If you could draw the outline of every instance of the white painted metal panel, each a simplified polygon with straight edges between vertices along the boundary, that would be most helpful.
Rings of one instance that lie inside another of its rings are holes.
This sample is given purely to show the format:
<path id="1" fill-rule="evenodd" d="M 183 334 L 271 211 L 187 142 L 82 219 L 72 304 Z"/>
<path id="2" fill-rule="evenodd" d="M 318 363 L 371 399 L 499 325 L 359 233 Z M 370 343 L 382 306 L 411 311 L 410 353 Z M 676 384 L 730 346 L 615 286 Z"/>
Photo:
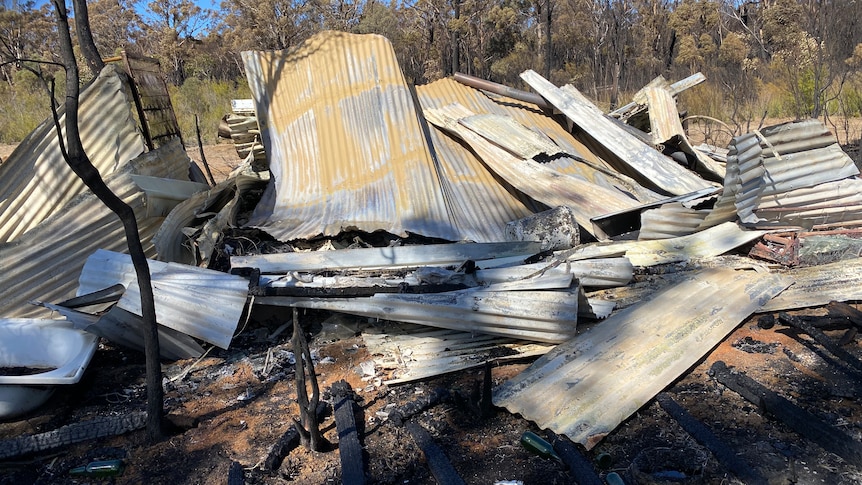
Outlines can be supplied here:
<path id="1" fill-rule="evenodd" d="M 149 260 L 158 323 L 226 349 L 229 345 L 243 312 L 248 295 L 248 281 L 241 277 L 220 272 L 186 265 Z M 79 296 L 121 283 L 128 288 L 116 306 L 137 315 L 141 316 L 140 293 L 130 256 L 100 249 L 88 258 L 80 277 Z"/>

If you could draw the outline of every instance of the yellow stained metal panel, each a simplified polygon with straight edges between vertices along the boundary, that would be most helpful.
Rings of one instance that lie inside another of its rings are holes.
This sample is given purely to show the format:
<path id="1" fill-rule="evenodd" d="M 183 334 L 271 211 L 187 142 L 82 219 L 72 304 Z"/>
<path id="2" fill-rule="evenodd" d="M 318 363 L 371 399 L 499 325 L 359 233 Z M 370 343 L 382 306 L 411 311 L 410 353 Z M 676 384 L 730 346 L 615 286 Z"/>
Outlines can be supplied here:
<path id="1" fill-rule="evenodd" d="M 335 235 L 344 230 L 385 231 L 400 235 L 413 233 L 450 240 L 460 239 L 446 202 L 410 90 L 404 79 L 389 41 L 380 35 L 358 35 L 327 31 L 316 35 L 295 49 L 276 52 L 242 52 L 273 179 L 249 222 L 282 240 Z"/>
<path id="2" fill-rule="evenodd" d="M 0 243 L 14 240 L 54 214 L 77 195 L 87 191 L 86 187 L 67 165 L 60 152 L 53 120 L 49 119 L 44 122 L 22 142 L 7 160 L 0 164 Z M 84 148 L 94 165 L 104 178 L 144 151 L 144 143 L 133 118 L 126 86 L 114 66 L 110 65 L 80 94 L 79 127 Z M 65 118 L 61 115 L 61 126 Z"/>
<path id="3" fill-rule="evenodd" d="M 590 449 L 624 420 L 685 372 L 739 325 L 743 320 L 788 286 L 791 281 L 772 274 L 750 271 L 740 272 L 727 269 L 709 269 L 696 274 L 656 294 L 650 300 L 626 308 L 541 357 L 526 370 L 495 389 L 493 397 L 494 403 L 535 422 L 538 426 L 566 436 Z"/>

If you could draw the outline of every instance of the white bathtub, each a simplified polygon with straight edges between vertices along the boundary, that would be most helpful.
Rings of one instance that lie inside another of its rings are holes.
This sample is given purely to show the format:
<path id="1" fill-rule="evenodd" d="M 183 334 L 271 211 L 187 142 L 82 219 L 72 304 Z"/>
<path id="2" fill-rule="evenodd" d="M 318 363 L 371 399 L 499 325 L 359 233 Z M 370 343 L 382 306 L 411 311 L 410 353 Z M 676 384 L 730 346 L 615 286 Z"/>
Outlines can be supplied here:
<path id="1" fill-rule="evenodd" d="M 70 385 L 78 382 L 96 350 L 98 337 L 72 327 L 71 323 L 63 320 L 11 319 L 0 319 L 0 419 L 8 419 L 28 412 L 43 404 L 51 396 L 57 385 Z M 4 368 L 46 369 L 45 371 L 26 375 L 7 375 L 9 371 L 3 372 Z"/>

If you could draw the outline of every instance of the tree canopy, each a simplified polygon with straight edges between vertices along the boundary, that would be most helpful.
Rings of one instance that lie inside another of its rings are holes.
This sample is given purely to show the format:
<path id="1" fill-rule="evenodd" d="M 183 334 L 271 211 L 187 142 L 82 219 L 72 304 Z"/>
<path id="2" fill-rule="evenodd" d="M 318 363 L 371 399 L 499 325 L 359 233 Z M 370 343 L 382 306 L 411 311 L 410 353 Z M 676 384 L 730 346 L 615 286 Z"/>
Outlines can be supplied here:
<path id="1" fill-rule="evenodd" d="M 702 71 L 713 89 L 690 101 L 699 112 L 740 123 L 767 114 L 799 118 L 837 113 L 857 117 L 862 109 L 862 9 L 857 0 L 628 0 L 310 0 L 223 0 L 217 10 L 204 8 L 191 0 L 90 0 L 92 34 L 103 58 L 125 51 L 159 58 L 170 83 L 179 87 L 191 79 L 202 81 L 239 81 L 244 77 L 240 51 L 290 49 L 323 29 L 382 34 L 391 40 L 409 82 L 424 83 L 460 72 L 523 88 L 518 74 L 529 68 L 545 74 L 556 84 L 571 84 L 607 107 L 622 103 L 621 92 L 630 94 L 660 74 L 671 81 Z M 0 54 L 4 63 L 0 75 L 7 84 L 21 83 L 20 70 L 41 68 L 27 60 L 55 60 L 57 50 L 49 11 L 29 1 L 6 0 L 0 10 Z"/>

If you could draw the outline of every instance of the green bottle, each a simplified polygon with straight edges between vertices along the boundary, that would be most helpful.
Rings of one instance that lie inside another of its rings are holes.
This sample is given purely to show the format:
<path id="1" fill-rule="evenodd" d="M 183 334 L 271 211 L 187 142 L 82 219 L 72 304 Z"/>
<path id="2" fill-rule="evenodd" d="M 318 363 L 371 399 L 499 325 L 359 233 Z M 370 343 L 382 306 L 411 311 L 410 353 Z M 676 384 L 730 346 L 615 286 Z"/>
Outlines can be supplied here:
<path id="1" fill-rule="evenodd" d="M 615 472 L 611 472 L 606 475 L 605 480 L 608 485 L 625 485 L 625 482 L 620 475 Z"/>
<path id="2" fill-rule="evenodd" d="M 522 435 L 520 439 L 521 444 L 528 450 L 546 459 L 553 459 L 562 464 L 562 460 L 553 449 L 552 445 L 534 433 L 526 430 Z"/>
<path id="3" fill-rule="evenodd" d="M 109 477 L 122 475 L 125 467 L 124 461 L 120 459 L 115 460 L 95 461 L 83 466 L 72 468 L 69 472 L 70 475 L 76 476 L 99 477 Z"/>

